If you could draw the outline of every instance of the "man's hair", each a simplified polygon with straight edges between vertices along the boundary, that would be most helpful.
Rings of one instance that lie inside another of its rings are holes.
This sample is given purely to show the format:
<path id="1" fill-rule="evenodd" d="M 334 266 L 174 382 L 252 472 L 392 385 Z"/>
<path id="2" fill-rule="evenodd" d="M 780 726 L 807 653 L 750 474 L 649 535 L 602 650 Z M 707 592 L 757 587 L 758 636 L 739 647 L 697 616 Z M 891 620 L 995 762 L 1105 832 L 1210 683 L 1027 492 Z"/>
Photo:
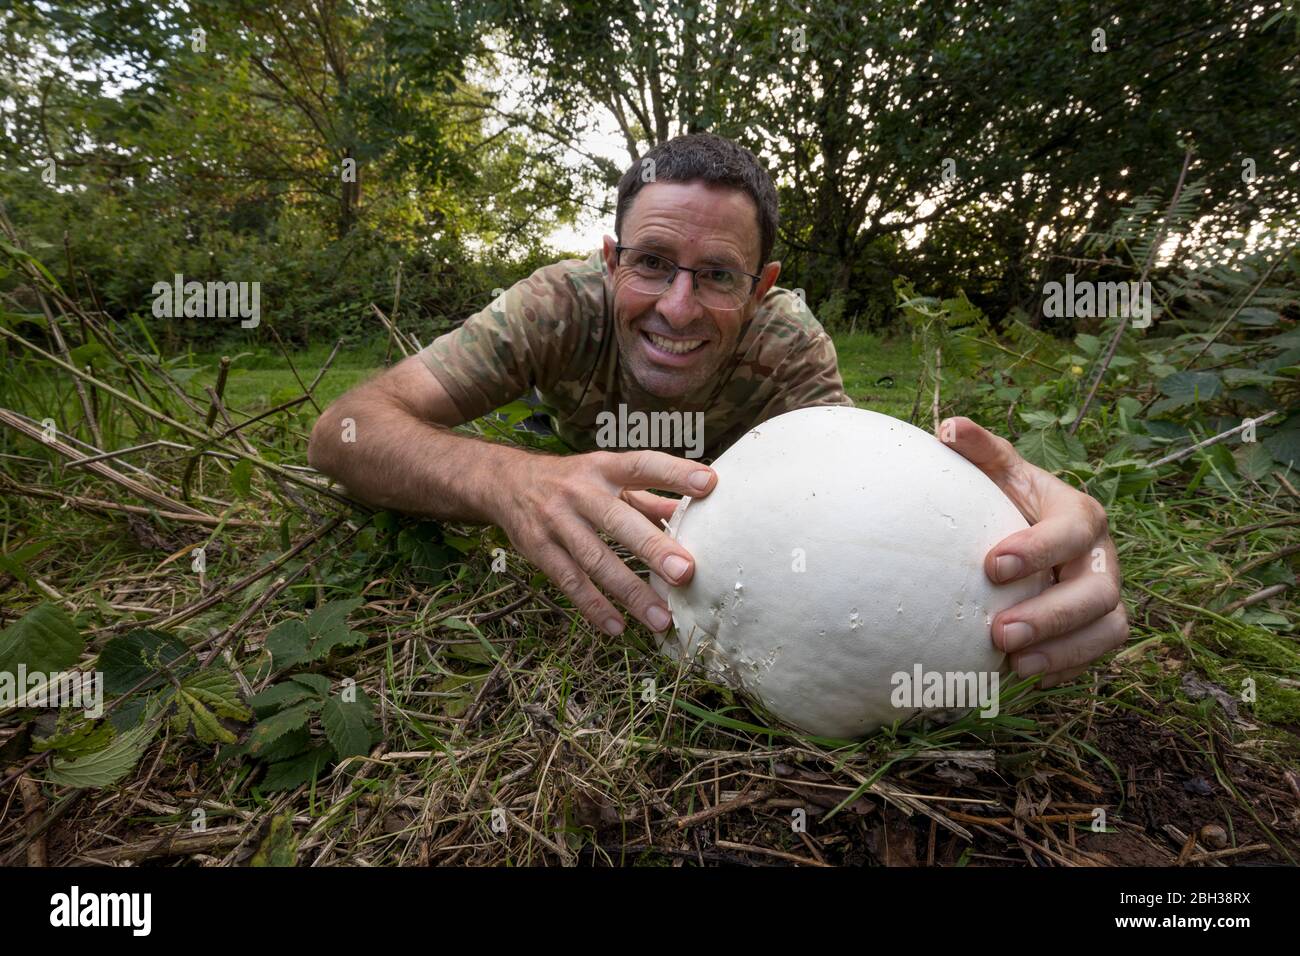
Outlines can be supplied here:
<path id="1" fill-rule="evenodd" d="M 749 195 L 757 207 L 760 247 L 759 269 L 770 260 L 778 223 L 778 198 L 769 174 L 750 150 L 712 133 L 696 133 L 679 136 L 655 146 L 629 168 L 618 183 L 615 232 L 621 238 L 622 223 L 635 197 L 646 184 L 643 171 L 653 169 L 653 181 L 686 183 L 696 181 L 739 189 Z"/>

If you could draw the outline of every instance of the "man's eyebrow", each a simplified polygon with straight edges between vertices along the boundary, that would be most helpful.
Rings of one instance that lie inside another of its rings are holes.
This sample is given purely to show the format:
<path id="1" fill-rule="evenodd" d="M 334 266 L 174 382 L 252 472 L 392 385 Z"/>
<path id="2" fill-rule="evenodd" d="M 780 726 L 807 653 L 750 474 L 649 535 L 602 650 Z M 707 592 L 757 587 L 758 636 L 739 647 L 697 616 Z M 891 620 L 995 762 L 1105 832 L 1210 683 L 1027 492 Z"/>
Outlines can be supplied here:
<path id="1" fill-rule="evenodd" d="M 717 266 L 743 270 L 744 262 L 733 255 L 724 253 L 716 253 L 703 256 L 699 263 L 702 266 Z"/>
<path id="2" fill-rule="evenodd" d="M 648 237 L 629 244 L 634 247 L 659 254 L 677 261 L 682 261 L 676 257 L 682 255 L 671 242 L 657 238 Z M 725 267 L 744 271 L 744 260 L 728 252 L 708 253 L 700 258 L 697 265 L 703 267 Z"/>

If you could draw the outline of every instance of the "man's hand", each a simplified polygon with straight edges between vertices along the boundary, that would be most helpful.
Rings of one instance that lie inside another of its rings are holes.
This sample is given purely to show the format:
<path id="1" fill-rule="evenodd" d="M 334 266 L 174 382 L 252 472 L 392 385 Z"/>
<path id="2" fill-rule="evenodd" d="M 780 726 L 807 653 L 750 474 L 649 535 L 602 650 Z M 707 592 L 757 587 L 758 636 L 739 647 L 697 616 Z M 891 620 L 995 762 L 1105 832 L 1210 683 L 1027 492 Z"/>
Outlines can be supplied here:
<path id="1" fill-rule="evenodd" d="M 1042 675 L 1039 687 L 1050 687 L 1083 673 L 1091 662 L 1126 641 L 1130 633 L 1126 610 L 1120 599 L 1120 575 L 1115 547 L 1110 537 L 1105 511 L 1095 499 L 1078 491 L 1024 459 L 1007 440 L 994 435 L 964 416 L 943 421 L 939 435 L 954 449 L 986 473 L 1011 500 L 1032 526 L 1003 540 L 985 556 L 985 572 L 994 583 L 1007 583 L 1053 567 L 1060 582 L 1034 597 L 999 613 L 991 624 L 994 644 L 1010 656 L 1013 668 L 1022 676 Z"/>
<path id="2" fill-rule="evenodd" d="M 622 616 L 601 591 L 608 593 L 655 632 L 665 632 L 671 621 L 670 612 L 648 583 L 635 574 L 597 535 L 603 532 L 626 547 L 664 580 L 675 585 L 689 581 L 694 569 L 692 556 L 664 531 L 661 522 L 671 516 L 678 502 L 646 491 L 652 488 L 699 498 L 711 492 L 717 476 L 709 467 L 656 451 L 594 452 L 566 457 L 529 456 L 528 466 L 514 482 L 507 479 L 494 516 L 517 549 L 553 580 L 593 626 L 615 636 L 625 628 Z"/>

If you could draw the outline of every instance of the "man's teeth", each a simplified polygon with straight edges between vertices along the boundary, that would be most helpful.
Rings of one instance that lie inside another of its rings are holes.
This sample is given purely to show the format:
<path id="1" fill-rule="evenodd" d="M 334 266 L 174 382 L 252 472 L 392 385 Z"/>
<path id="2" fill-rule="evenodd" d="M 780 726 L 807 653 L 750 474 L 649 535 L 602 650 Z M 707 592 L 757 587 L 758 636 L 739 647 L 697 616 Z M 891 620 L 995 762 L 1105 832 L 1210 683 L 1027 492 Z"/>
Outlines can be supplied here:
<path id="1" fill-rule="evenodd" d="M 656 348 L 675 354 L 684 354 L 694 350 L 703 344 L 705 340 L 696 339 L 682 340 L 674 340 L 651 333 L 646 333 Z"/>

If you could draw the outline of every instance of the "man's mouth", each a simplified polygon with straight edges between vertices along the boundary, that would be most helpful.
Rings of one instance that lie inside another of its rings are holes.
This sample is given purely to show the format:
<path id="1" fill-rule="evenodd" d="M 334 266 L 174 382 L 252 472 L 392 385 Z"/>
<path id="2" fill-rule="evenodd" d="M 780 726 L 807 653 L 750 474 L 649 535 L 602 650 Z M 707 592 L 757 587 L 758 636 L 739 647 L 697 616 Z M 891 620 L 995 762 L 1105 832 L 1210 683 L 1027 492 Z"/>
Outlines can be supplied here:
<path id="1" fill-rule="evenodd" d="M 642 330 L 643 337 L 658 351 L 674 356 L 683 356 L 688 355 L 698 350 L 706 343 L 706 339 L 693 338 L 687 339 L 675 339 Z"/>

